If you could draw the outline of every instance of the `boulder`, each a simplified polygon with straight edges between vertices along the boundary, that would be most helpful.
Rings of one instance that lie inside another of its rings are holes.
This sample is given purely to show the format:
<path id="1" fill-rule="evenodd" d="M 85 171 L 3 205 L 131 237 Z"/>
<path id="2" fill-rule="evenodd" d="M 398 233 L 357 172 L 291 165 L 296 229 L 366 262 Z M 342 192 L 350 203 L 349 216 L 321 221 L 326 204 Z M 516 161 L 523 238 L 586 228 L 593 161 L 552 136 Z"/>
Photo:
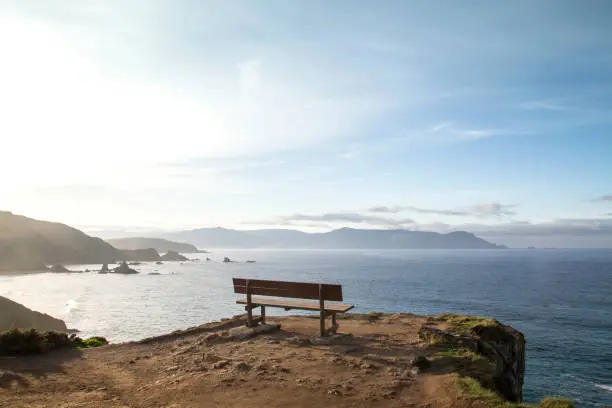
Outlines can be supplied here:
<path id="1" fill-rule="evenodd" d="M 226 257 L 224 257 L 223 262 L 226 263 L 231 263 L 233 262 L 230 258 Z"/>
<path id="2" fill-rule="evenodd" d="M 163 261 L 188 261 L 188 258 L 174 251 L 168 251 L 166 254 L 161 257 L 162 262 Z"/>
<path id="3" fill-rule="evenodd" d="M 63 266 L 64 265 L 59 264 L 55 264 L 49 268 L 49 271 L 57 273 L 67 273 L 72 272 Z"/>
<path id="4" fill-rule="evenodd" d="M 100 274 L 104 274 L 109 273 L 109 268 L 107 263 L 104 263 L 102 266 L 101 270 L 99 272 Z"/>
<path id="5" fill-rule="evenodd" d="M 123 261 L 119 266 L 113 269 L 113 273 L 126 274 L 138 274 L 139 272 L 129 267 L 126 261 Z"/>

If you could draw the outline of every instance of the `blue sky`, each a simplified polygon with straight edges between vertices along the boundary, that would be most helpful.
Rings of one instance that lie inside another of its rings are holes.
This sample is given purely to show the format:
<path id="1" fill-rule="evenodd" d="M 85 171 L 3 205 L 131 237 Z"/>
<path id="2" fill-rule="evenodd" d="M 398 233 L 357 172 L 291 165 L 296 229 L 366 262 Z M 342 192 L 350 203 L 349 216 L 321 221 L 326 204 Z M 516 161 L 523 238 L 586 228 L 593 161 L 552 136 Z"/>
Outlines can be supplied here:
<path id="1" fill-rule="evenodd" d="M 500 243 L 521 246 L 612 246 L 612 24 L 612 3 L 605 1 L 421 2 L 289 1 L 5 1 L 0 4 L 0 99 L 2 148 L 0 202 L 5 209 L 34 217 L 64 222 L 104 235 L 119 231 L 165 230 L 219 225 L 238 228 L 285 227 L 322 231 L 342 226 L 450 231 L 463 228 Z"/>

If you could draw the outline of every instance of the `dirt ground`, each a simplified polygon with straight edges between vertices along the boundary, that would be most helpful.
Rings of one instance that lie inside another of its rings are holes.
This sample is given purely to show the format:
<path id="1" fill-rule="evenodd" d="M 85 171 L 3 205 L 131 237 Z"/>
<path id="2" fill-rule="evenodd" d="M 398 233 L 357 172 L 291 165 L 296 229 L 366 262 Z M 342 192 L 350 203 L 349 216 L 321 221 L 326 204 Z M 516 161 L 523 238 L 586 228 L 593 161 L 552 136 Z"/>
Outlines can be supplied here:
<path id="1" fill-rule="evenodd" d="M 414 357 L 427 353 L 427 347 L 418 337 L 418 329 L 425 324 L 432 324 L 426 317 L 398 314 L 379 317 L 361 315 L 339 320 L 341 333 L 350 335 L 321 339 L 317 337 L 319 321 L 308 317 L 268 318 L 268 323 L 281 324 L 280 330 L 262 333 L 250 338 L 253 333 L 244 326 L 244 318 L 238 317 L 143 341 L 113 345 L 81 351 L 69 350 L 38 356 L 0 359 L 0 407 L 63 408 L 238 407 L 476 407 L 458 397 L 453 375 L 448 373 L 419 372 L 412 364 Z"/>

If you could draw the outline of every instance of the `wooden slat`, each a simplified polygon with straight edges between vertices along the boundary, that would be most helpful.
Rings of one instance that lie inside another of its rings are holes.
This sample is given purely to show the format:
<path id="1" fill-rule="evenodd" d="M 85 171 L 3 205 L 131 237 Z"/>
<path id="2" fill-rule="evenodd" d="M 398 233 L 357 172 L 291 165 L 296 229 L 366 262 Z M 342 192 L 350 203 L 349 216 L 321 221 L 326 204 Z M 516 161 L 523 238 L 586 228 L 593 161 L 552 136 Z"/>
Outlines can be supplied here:
<path id="1" fill-rule="evenodd" d="M 312 302 L 282 299 L 265 298 L 252 296 L 252 302 L 258 304 L 273 307 L 296 309 L 302 310 L 319 311 L 319 302 Z M 325 311 L 343 313 L 353 309 L 354 305 L 344 304 L 336 304 L 324 303 Z M 247 304 L 246 298 L 241 298 L 235 302 L 241 304 Z"/>
<path id="2" fill-rule="evenodd" d="M 252 295 L 280 297 L 318 300 L 320 296 L 319 291 L 319 284 L 314 283 L 292 282 L 248 279 Z M 324 300 L 335 301 L 343 301 L 342 290 L 342 286 L 335 284 L 323 284 L 323 296 Z M 233 279 L 235 293 L 242 294 L 247 294 L 247 279 L 237 278 Z"/>

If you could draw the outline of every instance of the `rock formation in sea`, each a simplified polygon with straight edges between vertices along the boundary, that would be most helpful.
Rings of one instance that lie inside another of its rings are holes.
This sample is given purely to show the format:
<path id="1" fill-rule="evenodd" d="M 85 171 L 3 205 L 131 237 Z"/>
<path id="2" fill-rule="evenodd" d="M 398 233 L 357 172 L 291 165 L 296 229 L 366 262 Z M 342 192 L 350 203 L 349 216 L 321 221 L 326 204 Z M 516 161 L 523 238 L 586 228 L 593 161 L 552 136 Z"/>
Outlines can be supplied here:
<path id="1" fill-rule="evenodd" d="M 56 265 L 52 265 L 49 269 L 50 272 L 61 273 L 69 273 L 73 271 L 68 270 L 66 267 L 61 264 L 54 264 Z"/>
<path id="2" fill-rule="evenodd" d="M 113 273 L 122 274 L 138 274 L 139 272 L 129 267 L 126 261 L 122 261 L 119 266 L 113 269 Z"/>
<path id="3" fill-rule="evenodd" d="M 187 261 L 190 260 L 186 257 L 174 251 L 169 251 L 161 257 L 162 262 L 163 261 Z"/>

